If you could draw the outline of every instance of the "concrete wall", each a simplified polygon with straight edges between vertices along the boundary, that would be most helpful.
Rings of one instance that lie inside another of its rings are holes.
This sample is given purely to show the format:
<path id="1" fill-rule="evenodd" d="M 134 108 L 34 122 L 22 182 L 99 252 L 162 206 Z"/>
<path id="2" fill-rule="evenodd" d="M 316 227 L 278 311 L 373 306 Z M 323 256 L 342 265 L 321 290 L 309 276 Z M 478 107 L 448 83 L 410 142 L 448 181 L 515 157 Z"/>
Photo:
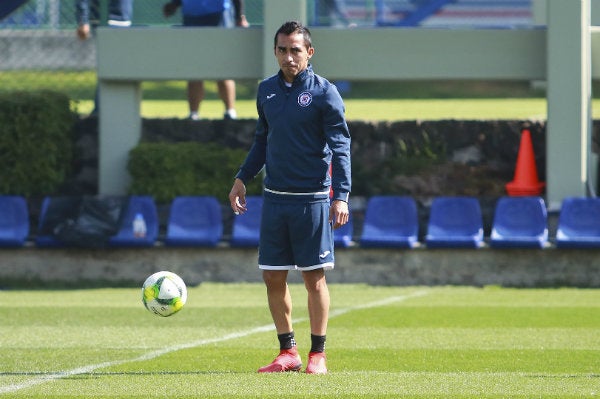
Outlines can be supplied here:
<path id="1" fill-rule="evenodd" d="M 456 249 L 450 250 L 415 249 L 409 250 L 346 248 L 336 250 L 336 268 L 328 273 L 327 278 L 332 283 L 362 283 L 374 285 L 471 285 L 475 286 L 494 285 L 517 287 L 600 287 L 600 250 L 561 250 L 554 248 L 535 250 Z M 25 248 L 0 251 L 0 289 L 10 287 L 139 286 L 148 275 L 159 270 L 170 270 L 179 274 L 191 286 L 207 281 L 222 282 L 261 282 L 261 274 L 257 267 L 257 250 L 224 247 L 212 248 L 182 248 L 157 247 L 145 249 L 124 249 L 90 250 Z M 292 272 L 290 282 L 301 282 L 299 273 Z"/>

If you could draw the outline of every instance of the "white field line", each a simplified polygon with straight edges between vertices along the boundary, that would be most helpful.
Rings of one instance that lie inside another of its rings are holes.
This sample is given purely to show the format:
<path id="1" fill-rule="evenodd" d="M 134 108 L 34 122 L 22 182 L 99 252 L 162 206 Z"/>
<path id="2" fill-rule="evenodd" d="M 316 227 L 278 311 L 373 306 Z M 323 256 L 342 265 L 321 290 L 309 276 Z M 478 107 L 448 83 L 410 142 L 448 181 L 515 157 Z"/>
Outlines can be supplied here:
<path id="1" fill-rule="evenodd" d="M 10 393 L 56 380 L 93 372 L 99 369 L 117 366 L 127 363 L 150 360 L 176 351 L 203 346 L 210 344 L 223 342 L 240 338 L 255 334 L 274 330 L 273 324 L 270 324 L 236 332 L 219 337 L 213 338 L 209 338 L 167 347 L 146 353 L 138 357 L 127 359 L 112 361 L 89 365 L 61 372 L 51 373 L 39 376 L 23 382 L 0 387 L 0 394 Z M 330 311 L 330 319 L 339 316 L 358 310 L 373 308 L 403 301 L 413 298 L 426 295 L 429 291 L 421 290 L 410 294 L 390 297 L 380 300 L 360 305 Z M 294 323 L 307 322 L 307 318 L 294 319 Z"/>

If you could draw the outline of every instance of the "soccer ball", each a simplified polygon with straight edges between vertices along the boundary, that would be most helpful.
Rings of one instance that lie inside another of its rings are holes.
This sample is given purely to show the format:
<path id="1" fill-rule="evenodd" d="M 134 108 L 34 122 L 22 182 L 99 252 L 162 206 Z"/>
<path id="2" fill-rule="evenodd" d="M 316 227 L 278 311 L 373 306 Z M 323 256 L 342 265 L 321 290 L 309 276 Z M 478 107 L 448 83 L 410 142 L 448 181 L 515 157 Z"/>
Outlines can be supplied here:
<path id="1" fill-rule="evenodd" d="M 167 271 L 159 271 L 148 277 L 143 284 L 142 289 L 142 301 L 145 307 L 151 312 L 159 316 L 166 317 L 173 315 L 182 309 L 186 302 L 187 298 L 187 289 L 185 283 L 177 274 Z"/>

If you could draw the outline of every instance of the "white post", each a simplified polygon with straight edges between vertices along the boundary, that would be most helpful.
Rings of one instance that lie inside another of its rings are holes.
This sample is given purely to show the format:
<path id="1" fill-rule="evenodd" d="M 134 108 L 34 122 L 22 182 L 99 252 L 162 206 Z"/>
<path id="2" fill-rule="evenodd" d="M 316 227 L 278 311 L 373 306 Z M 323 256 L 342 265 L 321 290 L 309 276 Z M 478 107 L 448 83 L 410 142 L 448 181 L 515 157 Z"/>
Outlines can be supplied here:
<path id="1" fill-rule="evenodd" d="M 590 25 L 590 0 L 548 0 L 547 63 L 548 99 L 547 143 L 547 198 L 550 209 L 558 209 L 565 196 L 586 195 L 586 184 L 592 184 L 590 175 L 591 165 L 591 66 Z"/>
<path id="2" fill-rule="evenodd" d="M 267 77 L 275 74 L 278 70 L 278 66 L 273 52 L 274 46 L 274 35 L 278 28 L 285 22 L 291 20 L 297 20 L 307 25 L 306 0 L 264 0 L 264 6 L 263 45 L 264 49 L 263 54 L 263 77 Z"/>
<path id="3" fill-rule="evenodd" d="M 99 81 L 100 94 L 99 131 L 99 193 L 103 195 L 121 195 L 127 192 L 131 179 L 127 171 L 127 165 L 129 157 L 129 151 L 139 143 L 141 135 L 141 127 L 140 106 L 142 97 L 140 82 L 134 81 L 121 82 Z"/>

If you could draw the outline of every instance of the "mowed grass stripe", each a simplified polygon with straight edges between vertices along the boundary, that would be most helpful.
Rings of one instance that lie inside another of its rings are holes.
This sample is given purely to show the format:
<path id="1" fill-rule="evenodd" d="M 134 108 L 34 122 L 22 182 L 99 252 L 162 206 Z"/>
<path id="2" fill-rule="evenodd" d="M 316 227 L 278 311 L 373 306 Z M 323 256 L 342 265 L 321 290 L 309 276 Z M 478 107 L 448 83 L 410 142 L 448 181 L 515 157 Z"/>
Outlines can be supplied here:
<path id="1" fill-rule="evenodd" d="M 415 327 L 405 328 L 376 328 L 370 327 L 350 328 L 338 327 L 334 321 L 331 325 L 329 348 L 339 346 L 343 348 L 349 346 L 356 349 L 364 348 L 369 349 L 373 347 L 372 342 L 386 342 L 386 347 L 392 349 L 411 350 L 415 349 L 486 350 L 554 350 L 600 350 L 600 340 L 597 336 L 599 328 L 504 328 L 419 328 Z M 356 342 L 356 336 L 368 336 L 369 340 L 362 342 Z M 393 331 L 393 340 L 389 337 Z"/>
<path id="2" fill-rule="evenodd" d="M 454 350 L 434 349 L 403 350 L 397 349 L 377 349 L 354 349 L 346 353 L 340 353 L 334 350 L 329 350 L 332 366 L 336 363 L 340 366 L 333 370 L 358 372 L 365 370 L 385 372 L 409 372 L 414 371 L 449 372 L 506 372 L 583 374 L 588 375 L 600 373 L 600 350 L 571 350 L 567 349 L 559 350 L 554 349 L 550 350 L 541 349 L 487 350 L 461 349 Z"/>
<path id="3" fill-rule="evenodd" d="M 280 375 L 249 375 L 245 373 L 134 373 L 110 373 L 84 374 L 62 380 L 58 383 L 36 388 L 37 395 L 28 391 L 27 397 L 62 398 L 94 398 L 98 397 L 109 398 L 223 398 L 227 397 L 246 398 L 407 398 L 508 398 L 578 398 L 595 397 L 598 392 L 598 375 L 557 374 L 539 373 L 453 372 L 446 373 L 432 372 L 404 372 L 398 373 L 363 371 L 333 373 L 326 376 L 312 376 L 301 373 L 288 373 Z"/>
<path id="4" fill-rule="evenodd" d="M 377 309 L 358 311 L 361 321 L 369 326 L 378 327 L 417 327 L 424 328 L 428 327 L 469 328 L 519 327 L 523 328 L 562 327 L 600 327 L 600 311 L 579 307 L 539 308 L 531 306 L 505 308 L 499 307 L 479 306 L 463 307 L 441 306 L 429 309 L 423 309 L 423 307 L 403 307 L 397 310 L 397 317 L 391 318 L 387 317 L 388 309 L 381 308 Z M 335 322 L 340 326 L 349 325 L 355 325 L 355 317 L 353 315 Z"/>

